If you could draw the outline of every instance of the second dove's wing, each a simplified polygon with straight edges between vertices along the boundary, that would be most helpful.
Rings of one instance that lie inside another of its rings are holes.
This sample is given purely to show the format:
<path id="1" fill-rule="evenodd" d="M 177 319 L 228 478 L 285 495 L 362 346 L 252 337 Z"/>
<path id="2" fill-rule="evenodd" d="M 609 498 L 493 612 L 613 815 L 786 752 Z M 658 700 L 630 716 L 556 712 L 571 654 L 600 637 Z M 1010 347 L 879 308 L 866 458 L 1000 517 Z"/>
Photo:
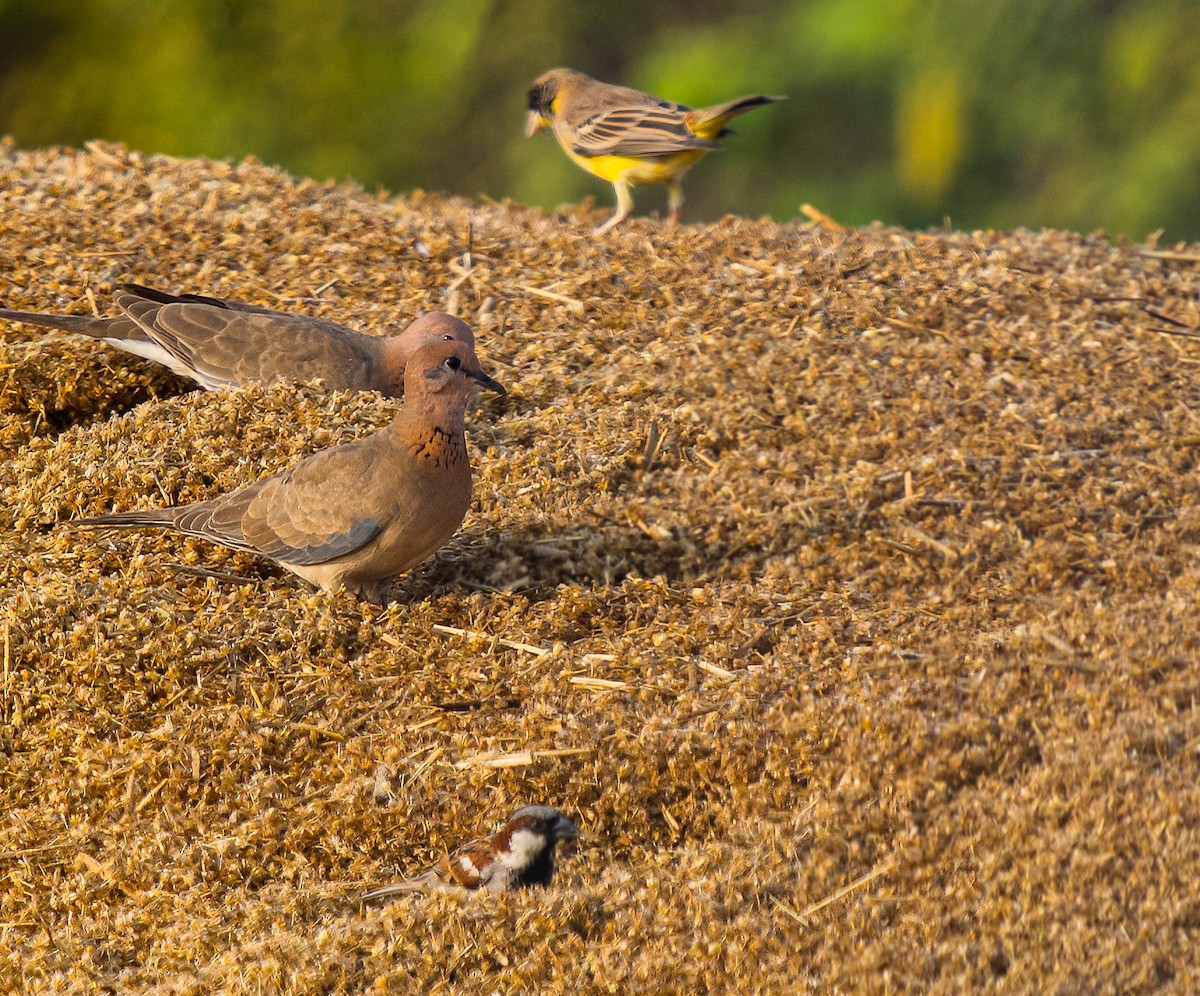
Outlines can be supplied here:
<path id="1" fill-rule="evenodd" d="M 331 390 L 366 387 L 371 383 L 373 360 L 368 337 L 332 322 L 307 316 L 265 311 L 254 312 L 193 302 L 177 302 L 164 305 L 144 298 L 122 296 L 118 303 L 164 349 L 194 371 L 195 378 L 208 388 L 278 381 L 299 382 L 321 378 Z"/>

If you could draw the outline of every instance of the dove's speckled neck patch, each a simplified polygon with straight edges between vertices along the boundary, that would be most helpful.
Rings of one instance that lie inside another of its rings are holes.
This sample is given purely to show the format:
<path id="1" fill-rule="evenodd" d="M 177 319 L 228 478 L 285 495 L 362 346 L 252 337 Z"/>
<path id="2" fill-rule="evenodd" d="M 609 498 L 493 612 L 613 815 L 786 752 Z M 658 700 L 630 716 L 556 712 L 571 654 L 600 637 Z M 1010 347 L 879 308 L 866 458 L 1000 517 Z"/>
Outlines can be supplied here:
<path id="1" fill-rule="evenodd" d="M 435 425 L 408 447 L 417 461 L 430 461 L 435 468 L 452 467 L 466 459 L 466 453 L 462 438 Z"/>

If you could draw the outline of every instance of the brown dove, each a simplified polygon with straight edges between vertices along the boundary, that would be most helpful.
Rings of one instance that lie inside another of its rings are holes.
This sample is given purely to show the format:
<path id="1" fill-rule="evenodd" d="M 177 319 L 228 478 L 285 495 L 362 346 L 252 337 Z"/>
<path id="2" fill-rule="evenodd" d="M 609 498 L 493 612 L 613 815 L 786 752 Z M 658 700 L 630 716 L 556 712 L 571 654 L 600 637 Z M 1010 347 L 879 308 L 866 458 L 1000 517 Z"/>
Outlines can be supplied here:
<path id="1" fill-rule="evenodd" d="M 393 423 L 360 439 L 313 454 L 287 470 L 210 500 L 156 510 L 119 512 L 75 521 L 76 526 L 162 527 L 268 558 L 330 593 L 343 588 L 360 597 L 383 603 L 390 581 L 441 547 L 462 523 L 471 500 L 471 473 L 464 432 L 465 407 L 482 387 L 505 395 L 505 389 L 481 370 L 472 348 L 457 341 L 438 341 L 419 348 L 406 367 L 406 401 Z"/>
<path id="2" fill-rule="evenodd" d="M 371 336 L 326 320 L 195 294 L 174 295 L 136 284 L 121 284 L 113 300 L 122 313 L 113 317 L 57 316 L 0 309 L 0 317 L 89 336 L 136 355 L 155 361 L 210 390 L 277 381 L 300 382 L 321 379 L 329 390 L 375 390 L 391 397 L 403 394 L 405 363 L 421 345 L 446 338 L 474 347 L 474 335 L 466 323 L 441 311 L 422 315 L 396 336 Z"/>

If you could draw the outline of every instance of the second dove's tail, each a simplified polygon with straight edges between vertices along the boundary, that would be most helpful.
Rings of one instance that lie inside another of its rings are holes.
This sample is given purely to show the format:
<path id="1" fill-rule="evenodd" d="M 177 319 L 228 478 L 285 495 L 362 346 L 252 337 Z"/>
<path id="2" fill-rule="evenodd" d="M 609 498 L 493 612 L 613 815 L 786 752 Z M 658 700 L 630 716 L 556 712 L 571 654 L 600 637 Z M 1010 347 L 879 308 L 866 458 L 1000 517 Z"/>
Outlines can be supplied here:
<path id="1" fill-rule="evenodd" d="M 175 508 L 168 508 L 156 510 L 135 510 L 69 520 L 66 524 L 71 526 L 84 527 L 136 528 L 172 528 L 176 526 Z"/>
<path id="2" fill-rule="evenodd" d="M 86 336 L 93 339 L 104 340 L 121 348 L 125 342 L 136 344 L 150 341 L 145 332 L 130 318 L 124 316 L 110 317 L 101 317 L 77 315 L 52 315 L 0 309 L 0 318 Z M 138 352 L 135 347 L 129 352 Z"/>
<path id="3" fill-rule="evenodd" d="M 71 315 L 52 315 L 0 309 L 0 318 L 88 336 L 94 338 L 104 338 L 114 335 L 109 327 L 110 319 L 91 316 Z M 133 322 L 129 322 L 130 328 L 136 328 Z"/>

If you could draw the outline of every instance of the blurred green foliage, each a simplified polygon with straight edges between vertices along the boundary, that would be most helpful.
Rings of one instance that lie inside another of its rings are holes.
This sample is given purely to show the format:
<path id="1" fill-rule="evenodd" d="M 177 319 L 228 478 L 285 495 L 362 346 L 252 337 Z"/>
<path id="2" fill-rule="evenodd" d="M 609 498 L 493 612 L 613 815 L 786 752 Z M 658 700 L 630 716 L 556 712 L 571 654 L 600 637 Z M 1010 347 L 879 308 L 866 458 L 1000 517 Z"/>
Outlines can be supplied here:
<path id="1" fill-rule="evenodd" d="M 740 118 L 724 152 L 708 157 L 688 179 L 685 220 L 711 219 L 727 212 L 791 219 L 805 201 L 850 224 L 879 219 L 908 226 L 1102 228 L 1139 239 L 1161 227 L 1169 238 L 1200 239 L 1200 7 L 1195 0 L 674 0 L 658 3 L 509 0 L 0 0 L 0 130 L 27 146 L 112 138 L 144 151 L 240 158 L 250 153 L 300 175 L 355 179 L 397 191 L 417 187 L 524 201 L 549 207 L 593 193 L 603 207 L 612 202 L 612 188 L 574 168 L 547 135 L 526 141 L 521 134 L 527 84 L 544 69 L 561 64 L 697 106 L 752 92 L 790 94 L 791 101 Z M 638 210 L 663 210 L 664 193 L 652 188 L 636 194 Z"/>

